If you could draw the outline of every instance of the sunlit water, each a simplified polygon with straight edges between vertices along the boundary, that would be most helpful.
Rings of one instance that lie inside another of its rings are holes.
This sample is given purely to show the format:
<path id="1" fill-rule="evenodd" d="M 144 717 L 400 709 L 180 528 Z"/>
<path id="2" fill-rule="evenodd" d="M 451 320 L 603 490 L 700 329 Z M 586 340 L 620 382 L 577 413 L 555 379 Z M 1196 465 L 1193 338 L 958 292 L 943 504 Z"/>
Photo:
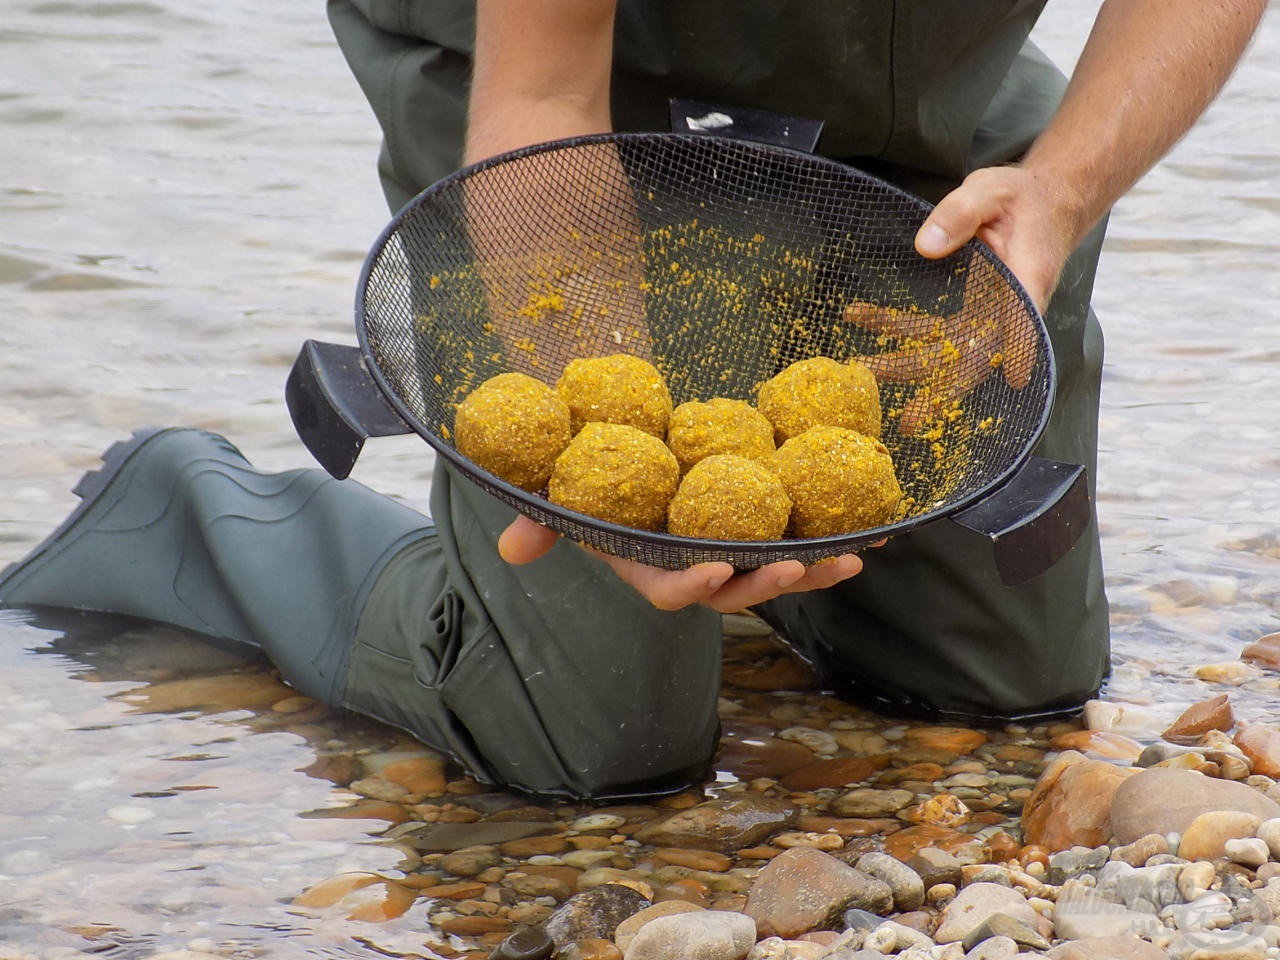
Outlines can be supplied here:
<path id="1" fill-rule="evenodd" d="M 360 261 L 387 216 L 372 172 L 379 134 L 330 36 L 319 4 L 226 2 L 208 10 L 190 5 L 13 0 L 0 29 L 0 565 L 20 557 L 73 506 L 69 488 L 105 446 L 147 422 L 201 426 L 227 433 L 261 466 L 277 470 L 309 463 L 283 408 L 282 381 L 303 337 L 351 342 L 351 302 Z M 1098 487 L 1117 658 L 1108 696 L 1146 703 L 1167 716 L 1219 689 L 1193 677 L 1197 665 L 1236 660 L 1244 644 L 1280 627 L 1280 322 L 1280 30 L 1273 9 L 1244 65 L 1195 131 L 1115 209 L 1094 300 L 1108 336 Z M 140 957 L 193 946 L 232 956 L 370 956 L 423 949 L 421 907 L 385 927 L 304 916 L 287 904 L 306 884 L 348 869 L 390 869 L 398 854 L 370 839 L 378 824 L 301 815 L 346 802 L 331 782 L 305 772 L 325 748 L 314 730 L 265 721 L 260 710 L 146 712 L 122 693 L 178 675 L 229 669 L 226 655 L 154 629 L 102 646 L 120 625 L 79 622 L 70 633 L 0 614 L 0 942 L 54 958 L 87 948 L 84 933 L 112 928 L 110 957 Z M 427 447 L 414 437 L 371 442 L 355 476 L 392 495 L 423 504 L 430 470 Z M 1060 64 L 1075 62 L 1096 1 L 1056 0 L 1036 35 Z M 1266 676 L 1230 690 L 1241 716 L 1280 720 L 1274 681 Z M 387 730 L 333 720 L 324 733 L 345 747 L 385 747 Z"/>

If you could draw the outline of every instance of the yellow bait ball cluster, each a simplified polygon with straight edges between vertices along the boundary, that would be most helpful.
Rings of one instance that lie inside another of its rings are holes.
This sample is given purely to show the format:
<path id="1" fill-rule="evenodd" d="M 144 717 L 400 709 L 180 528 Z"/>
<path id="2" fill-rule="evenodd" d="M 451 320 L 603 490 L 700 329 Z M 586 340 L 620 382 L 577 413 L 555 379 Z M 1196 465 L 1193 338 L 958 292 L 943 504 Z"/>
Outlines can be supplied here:
<path id="1" fill-rule="evenodd" d="M 525 374 L 507 373 L 490 378 L 469 394 L 457 408 L 454 427 L 456 449 L 480 467 L 526 491 L 537 492 L 546 486 L 554 464 L 571 440 L 569 409 L 551 387 Z"/>
<path id="2" fill-rule="evenodd" d="M 889 452 L 880 441 L 844 427 L 820 426 L 808 430 L 780 446 L 773 457 L 773 467 L 793 504 L 790 522 L 791 531 L 798 537 L 813 538 L 837 535 L 879 526 L 892 520 L 903 496 Z"/>
<path id="3" fill-rule="evenodd" d="M 595 422 L 585 425 L 556 461 L 548 486 L 548 497 L 554 504 L 610 522 L 643 530 L 659 530 L 666 519 L 667 507 L 676 491 L 679 480 L 679 466 L 675 457 L 661 440 L 637 428 L 622 424 Z"/>
<path id="4" fill-rule="evenodd" d="M 529 492 L 544 492 L 558 506 L 622 526 L 708 540 L 767 542 L 791 535 L 808 538 L 847 534 L 893 521 L 903 496 L 888 449 L 879 441 L 881 408 L 875 376 L 865 366 L 818 357 L 792 364 L 760 387 L 758 409 L 745 400 L 721 398 L 683 403 L 673 410 L 668 385 L 654 366 L 640 357 L 619 354 L 569 361 L 555 388 L 523 374 L 507 373 L 488 379 L 459 405 L 455 422 L 456 448 L 482 468 Z"/>
<path id="5" fill-rule="evenodd" d="M 557 391 L 569 408 L 574 434 L 578 433 L 586 423 L 603 422 L 633 426 L 661 440 L 665 438 L 673 404 L 666 382 L 654 366 L 642 358 L 627 354 L 616 354 L 608 356 L 574 359 L 567 364 L 556 386 Z"/>
<path id="6" fill-rule="evenodd" d="M 668 510 L 668 531 L 676 535 L 704 539 L 736 541 L 774 541 L 782 539 L 787 527 L 792 505 L 779 478 L 759 461 L 729 454 L 714 454 L 698 461 L 682 480 Z"/>
<path id="7" fill-rule="evenodd" d="M 722 454 L 731 454 L 755 460 L 764 460 L 775 450 L 773 425 L 747 401 L 722 398 L 715 398 L 705 402 L 691 401 L 680 404 L 672 413 L 666 441 L 680 463 L 682 473 L 687 473 L 697 463 L 707 457 Z"/>
<path id="8" fill-rule="evenodd" d="M 856 362 L 842 363 L 828 357 L 815 357 L 793 363 L 762 385 L 758 395 L 758 410 L 773 424 L 776 443 L 780 445 L 815 426 L 836 426 L 848 428 L 873 438 L 880 438 L 882 414 L 877 383 L 874 373 L 864 365 Z"/>

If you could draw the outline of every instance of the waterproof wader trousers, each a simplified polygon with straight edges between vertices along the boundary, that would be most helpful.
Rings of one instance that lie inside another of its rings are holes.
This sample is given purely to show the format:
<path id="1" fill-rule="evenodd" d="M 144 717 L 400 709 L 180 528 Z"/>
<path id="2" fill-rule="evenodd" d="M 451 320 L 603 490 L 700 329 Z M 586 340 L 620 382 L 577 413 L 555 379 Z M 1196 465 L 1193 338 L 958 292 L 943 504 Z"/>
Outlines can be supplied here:
<path id="1" fill-rule="evenodd" d="M 706 775 L 716 744 L 721 624 L 710 610 L 657 611 L 597 560 L 567 541 L 533 564 L 511 567 L 497 555 L 496 540 L 513 511 L 438 464 L 427 518 L 352 481 L 335 481 L 315 469 L 262 475 L 220 438 L 189 430 L 138 437 L 108 453 L 103 472 L 81 484 L 84 506 L 27 558 L 0 576 L 0 603 L 62 606 L 132 614 L 259 645 L 301 692 L 393 724 L 454 755 L 482 780 L 540 794 L 600 798 L 680 789 Z M 992 0 L 929 4 L 796 4 L 787 26 L 850 56 L 868 76 L 815 55 L 812 44 L 789 65 L 777 28 L 754 41 L 778 62 L 742 52 L 752 38 L 728 30 L 683 52 L 667 35 L 685 36 L 676 19 L 709 15 L 708 4 L 621 0 L 614 118 L 622 129 L 662 129 L 668 96 L 681 95 L 827 119 L 822 148 L 935 201 L 973 167 L 1016 159 L 1041 127 L 1061 94 L 1063 79 L 1024 39 L 1039 5 Z M 1107 617 L 1096 520 L 1068 556 L 1040 578 L 1011 589 L 999 584 L 988 541 L 944 520 L 867 553 L 864 573 L 830 590 L 781 598 L 758 609 L 838 692 L 902 713 L 973 721 L 1071 710 L 1095 693 L 1108 667 Z M 379 168 L 393 210 L 460 163 L 471 26 L 466 2 L 330 1 L 330 15 L 344 52 L 381 123 L 386 138 Z M 1101 227 L 1073 255 L 1046 316 L 1060 376 L 1052 420 L 1037 453 L 1094 469 L 1102 341 L 1089 303 Z M 720 24 L 754 23 L 771 4 L 740 0 Z M 832 42 L 832 17 L 870 41 Z M 834 78 L 854 86 L 828 104 Z M 860 115 L 856 93 L 869 97 Z"/>

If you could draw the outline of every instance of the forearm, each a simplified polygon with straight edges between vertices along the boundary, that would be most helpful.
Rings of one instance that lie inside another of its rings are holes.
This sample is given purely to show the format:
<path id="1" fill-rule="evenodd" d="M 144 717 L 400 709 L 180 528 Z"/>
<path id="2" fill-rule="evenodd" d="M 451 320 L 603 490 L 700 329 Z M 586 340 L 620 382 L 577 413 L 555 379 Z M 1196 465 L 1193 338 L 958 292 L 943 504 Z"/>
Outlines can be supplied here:
<path id="1" fill-rule="evenodd" d="M 470 162 L 533 143 L 609 130 L 609 85 L 616 0 L 478 0 L 475 54 L 470 100 L 465 161 Z"/>
<path id="2" fill-rule="evenodd" d="M 1246 48 L 1266 5 L 1266 0 L 1108 0 L 1103 5 L 1056 116 L 1031 148 L 1022 165 L 1055 193 L 1061 228 L 1073 248 L 1108 209 L 1183 136 L 1220 90 Z"/>

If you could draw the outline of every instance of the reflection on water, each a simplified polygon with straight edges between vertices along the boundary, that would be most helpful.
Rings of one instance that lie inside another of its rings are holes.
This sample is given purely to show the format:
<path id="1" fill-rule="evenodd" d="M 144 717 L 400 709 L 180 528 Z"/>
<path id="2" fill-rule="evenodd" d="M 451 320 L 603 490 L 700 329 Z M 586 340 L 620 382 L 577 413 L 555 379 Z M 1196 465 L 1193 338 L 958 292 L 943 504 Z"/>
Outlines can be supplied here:
<path id="1" fill-rule="evenodd" d="M 113 958 L 148 957 L 165 948 L 273 944 L 273 956 L 348 956 L 354 930 L 343 917 L 318 917 L 289 904 L 308 885 L 347 870 L 392 871 L 401 854 L 373 838 L 389 825 L 383 820 L 352 818 L 345 808 L 359 798 L 336 785 L 348 783 L 355 758 L 403 746 L 394 733 L 299 698 L 261 660 L 128 619 L 0 611 L 0 904 L 0 943 L 36 950 L 73 949 Z"/>
<path id="2" fill-rule="evenodd" d="M 8 6 L 0 37 L 0 443 L 0 566 L 22 555 L 72 507 L 71 485 L 105 447 L 143 423 L 177 423 L 225 431 L 262 467 L 283 469 L 308 462 L 282 405 L 283 376 L 305 336 L 351 342 L 350 304 L 361 259 L 386 218 L 373 169 L 379 135 L 314 3 L 234 0 L 212 7 L 24 0 Z M 302 704 L 260 663 L 153 628 L 88 619 L 35 624 L 6 613 L 0 627 L 0 939 L 47 956 L 145 957 L 178 949 L 279 956 L 375 956 L 423 950 L 421 906 L 372 934 L 341 918 L 302 916 L 289 902 L 311 882 L 349 870 L 391 871 L 400 853 L 372 839 L 386 822 L 300 815 L 350 804 L 337 757 L 394 747 L 394 733 Z M 1280 626 L 1279 324 L 1280 278 L 1280 30 L 1274 7 L 1246 63 L 1194 132 L 1115 209 L 1095 301 L 1108 336 L 1098 488 L 1117 658 L 1108 696 L 1146 703 L 1166 716 L 1225 688 L 1195 677 L 1199 665 L 1236 661 L 1244 644 Z M 360 480 L 418 505 L 425 502 L 430 461 L 422 441 L 405 437 L 371 443 L 356 472 Z M 1097 0 L 1057 0 L 1036 33 L 1058 62 L 1072 63 Z M 1271 674 L 1227 688 L 1243 718 L 1280 720 Z"/>

